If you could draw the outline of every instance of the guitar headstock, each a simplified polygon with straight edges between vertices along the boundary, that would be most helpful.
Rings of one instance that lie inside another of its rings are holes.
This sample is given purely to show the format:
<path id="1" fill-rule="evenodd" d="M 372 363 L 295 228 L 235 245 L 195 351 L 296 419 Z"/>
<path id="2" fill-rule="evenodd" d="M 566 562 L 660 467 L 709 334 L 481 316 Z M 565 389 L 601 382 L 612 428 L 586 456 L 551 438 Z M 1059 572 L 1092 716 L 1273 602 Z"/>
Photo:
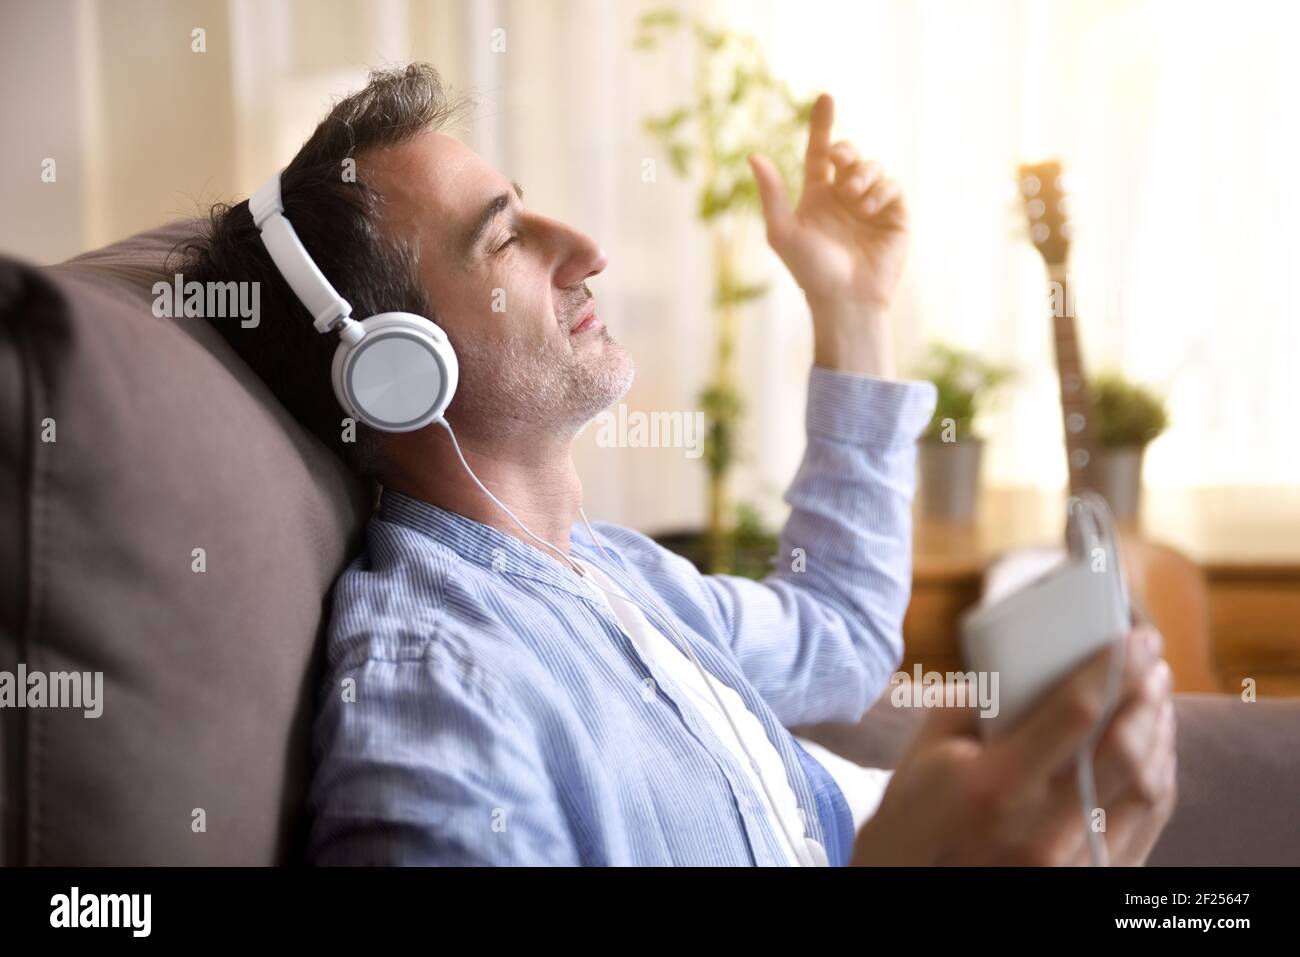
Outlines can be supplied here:
<path id="1" fill-rule="evenodd" d="M 1062 186 L 1062 167 L 1059 161 L 1053 160 L 1035 164 L 1024 164 L 1019 167 L 1019 191 L 1023 201 L 1032 241 L 1049 267 L 1064 265 L 1068 257 L 1071 227 L 1066 210 L 1067 202 Z"/>

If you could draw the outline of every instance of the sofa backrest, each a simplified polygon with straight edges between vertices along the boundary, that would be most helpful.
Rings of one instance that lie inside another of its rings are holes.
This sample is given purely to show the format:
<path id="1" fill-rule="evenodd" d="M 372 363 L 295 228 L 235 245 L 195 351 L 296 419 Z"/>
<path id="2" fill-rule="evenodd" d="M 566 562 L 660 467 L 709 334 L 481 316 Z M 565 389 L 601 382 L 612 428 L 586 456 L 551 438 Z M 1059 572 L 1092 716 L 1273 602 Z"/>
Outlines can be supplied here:
<path id="1" fill-rule="evenodd" d="M 329 586 L 355 548 L 371 502 L 365 488 L 323 445 L 294 422 L 213 327 L 202 319 L 155 319 L 153 284 L 174 274 L 176 245 L 203 226 L 190 220 L 170 225 L 58 266 L 38 268 L 0 257 L 0 676 L 39 673 L 89 673 L 102 672 L 102 714 L 87 718 L 85 708 L 0 707 L 1 855 L 5 864 L 261 864 L 295 862 L 301 854 L 310 729 Z"/>

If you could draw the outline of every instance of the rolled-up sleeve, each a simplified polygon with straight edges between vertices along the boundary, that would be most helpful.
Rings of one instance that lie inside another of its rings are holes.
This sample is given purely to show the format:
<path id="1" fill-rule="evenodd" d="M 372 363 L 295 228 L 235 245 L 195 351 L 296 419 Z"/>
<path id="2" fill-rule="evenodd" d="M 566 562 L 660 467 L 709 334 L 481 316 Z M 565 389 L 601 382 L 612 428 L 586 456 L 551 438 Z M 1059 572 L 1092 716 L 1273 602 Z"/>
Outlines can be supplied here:
<path id="1" fill-rule="evenodd" d="M 802 463 L 784 499 L 793 509 L 783 530 L 774 572 L 761 582 L 730 576 L 707 576 L 708 587 L 717 601 L 732 648 L 746 675 L 786 726 L 824 721 L 856 721 L 883 691 L 902 658 L 902 621 L 910 598 L 912 539 L 911 507 L 915 484 L 916 440 L 934 413 L 937 392 L 930 382 L 886 380 L 814 367 L 811 374 L 806 418 L 807 444 Z"/>

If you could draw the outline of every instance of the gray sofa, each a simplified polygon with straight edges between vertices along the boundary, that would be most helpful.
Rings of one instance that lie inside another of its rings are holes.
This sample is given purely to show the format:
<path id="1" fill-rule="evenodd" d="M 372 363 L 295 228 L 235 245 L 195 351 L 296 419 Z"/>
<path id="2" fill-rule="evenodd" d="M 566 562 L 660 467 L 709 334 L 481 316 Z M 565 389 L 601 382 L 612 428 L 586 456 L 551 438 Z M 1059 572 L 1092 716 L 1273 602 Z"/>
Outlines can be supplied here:
<path id="1" fill-rule="evenodd" d="M 0 858 L 7 864 L 286 864 L 301 860 L 310 727 L 329 586 L 358 543 L 372 495 L 291 418 L 203 319 L 154 319 L 151 285 L 175 271 L 174 248 L 199 227 L 184 221 L 47 269 L 0 258 L 0 670 L 103 671 L 105 683 L 102 717 L 55 709 L 0 709 Z M 1246 704 L 1227 698 L 1189 697 L 1179 700 L 1180 806 L 1154 855 L 1154 863 L 1300 864 L 1300 702 Z M 798 731 L 861 763 L 891 767 L 920 716 L 880 704 L 858 725 L 803 728 Z"/>

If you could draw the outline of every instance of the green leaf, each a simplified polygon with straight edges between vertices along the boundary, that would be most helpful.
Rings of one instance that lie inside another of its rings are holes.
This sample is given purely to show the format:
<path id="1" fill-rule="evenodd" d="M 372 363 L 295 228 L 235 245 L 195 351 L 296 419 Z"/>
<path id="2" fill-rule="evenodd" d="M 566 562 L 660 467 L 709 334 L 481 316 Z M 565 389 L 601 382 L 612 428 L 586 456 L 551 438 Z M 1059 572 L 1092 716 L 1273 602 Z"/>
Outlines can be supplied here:
<path id="1" fill-rule="evenodd" d="M 958 439 L 973 437 L 973 423 L 976 416 L 997 390 L 1013 378 L 1013 371 L 1008 367 L 989 363 L 973 352 L 958 349 L 942 343 L 932 343 L 926 359 L 918 369 L 917 376 L 935 383 L 937 393 L 937 401 L 935 413 L 923 437 L 929 439 L 941 438 L 945 419 L 953 420 Z"/>
<path id="2" fill-rule="evenodd" d="M 751 75 L 738 65 L 734 70 L 733 79 L 733 85 L 729 100 L 730 103 L 735 104 L 739 103 L 745 96 L 748 91 L 751 87 L 752 79 Z"/>
<path id="3" fill-rule="evenodd" d="M 757 207 L 759 203 L 759 195 L 756 182 L 749 173 L 748 167 L 746 165 L 744 178 L 738 179 L 733 185 L 731 193 L 732 205 L 737 207 L 744 206 L 752 206 Z"/>
<path id="4" fill-rule="evenodd" d="M 638 26 L 642 28 L 670 28 L 678 26 L 682 21 L 682 16 L 678 10 L 671 8 L 660 8 L 644 12 L 638 20 Z"/>
<path id="5" fill-rule="evenodd" d="M 728 42 L 729 36 L 725 31 L 709 27 L 701 21 L 696 21 L 695 26 L 695 31 L 698 42 L 706 49 L 713 52 L 720 50 Z"/>
<path id="6" fill-rule="evenodd" d="M 670 134 L 680 126 L 690 115 L 689 108 L 681 107 L 661 116 L 653 116 L 644 118 L 642 122 L 644 130 L 656 135 L 665 135 Z"/>
<path id="7" fill-rule="evenodd" d="M 1164 432 L 1168 426 L 1168 414 L 1164 400 L 1143 386 L 1127 381 L 1117 374 L 1107 372 L 1092 379 L 1090 386 L 1093 409 L 1093 423 L 1099 444 L 1106 448 L 1133 446 L 1144 446 Z"/>
<path id="8" fill-rule="evenodd" d="M 680 176 L 687 177 L 689 164 L 692 152 L 691 148 L 681 143 L 669 143 L 668 148 L 669 162 L 674 171 Z"/>
<path id="9" fill-rule="evenodd" d="M 726 211 L 726 196 L 711 187 L 706 186 L 701 190 L 698 203 L 697 212 L 698 216 L 707 223 Z"/>

